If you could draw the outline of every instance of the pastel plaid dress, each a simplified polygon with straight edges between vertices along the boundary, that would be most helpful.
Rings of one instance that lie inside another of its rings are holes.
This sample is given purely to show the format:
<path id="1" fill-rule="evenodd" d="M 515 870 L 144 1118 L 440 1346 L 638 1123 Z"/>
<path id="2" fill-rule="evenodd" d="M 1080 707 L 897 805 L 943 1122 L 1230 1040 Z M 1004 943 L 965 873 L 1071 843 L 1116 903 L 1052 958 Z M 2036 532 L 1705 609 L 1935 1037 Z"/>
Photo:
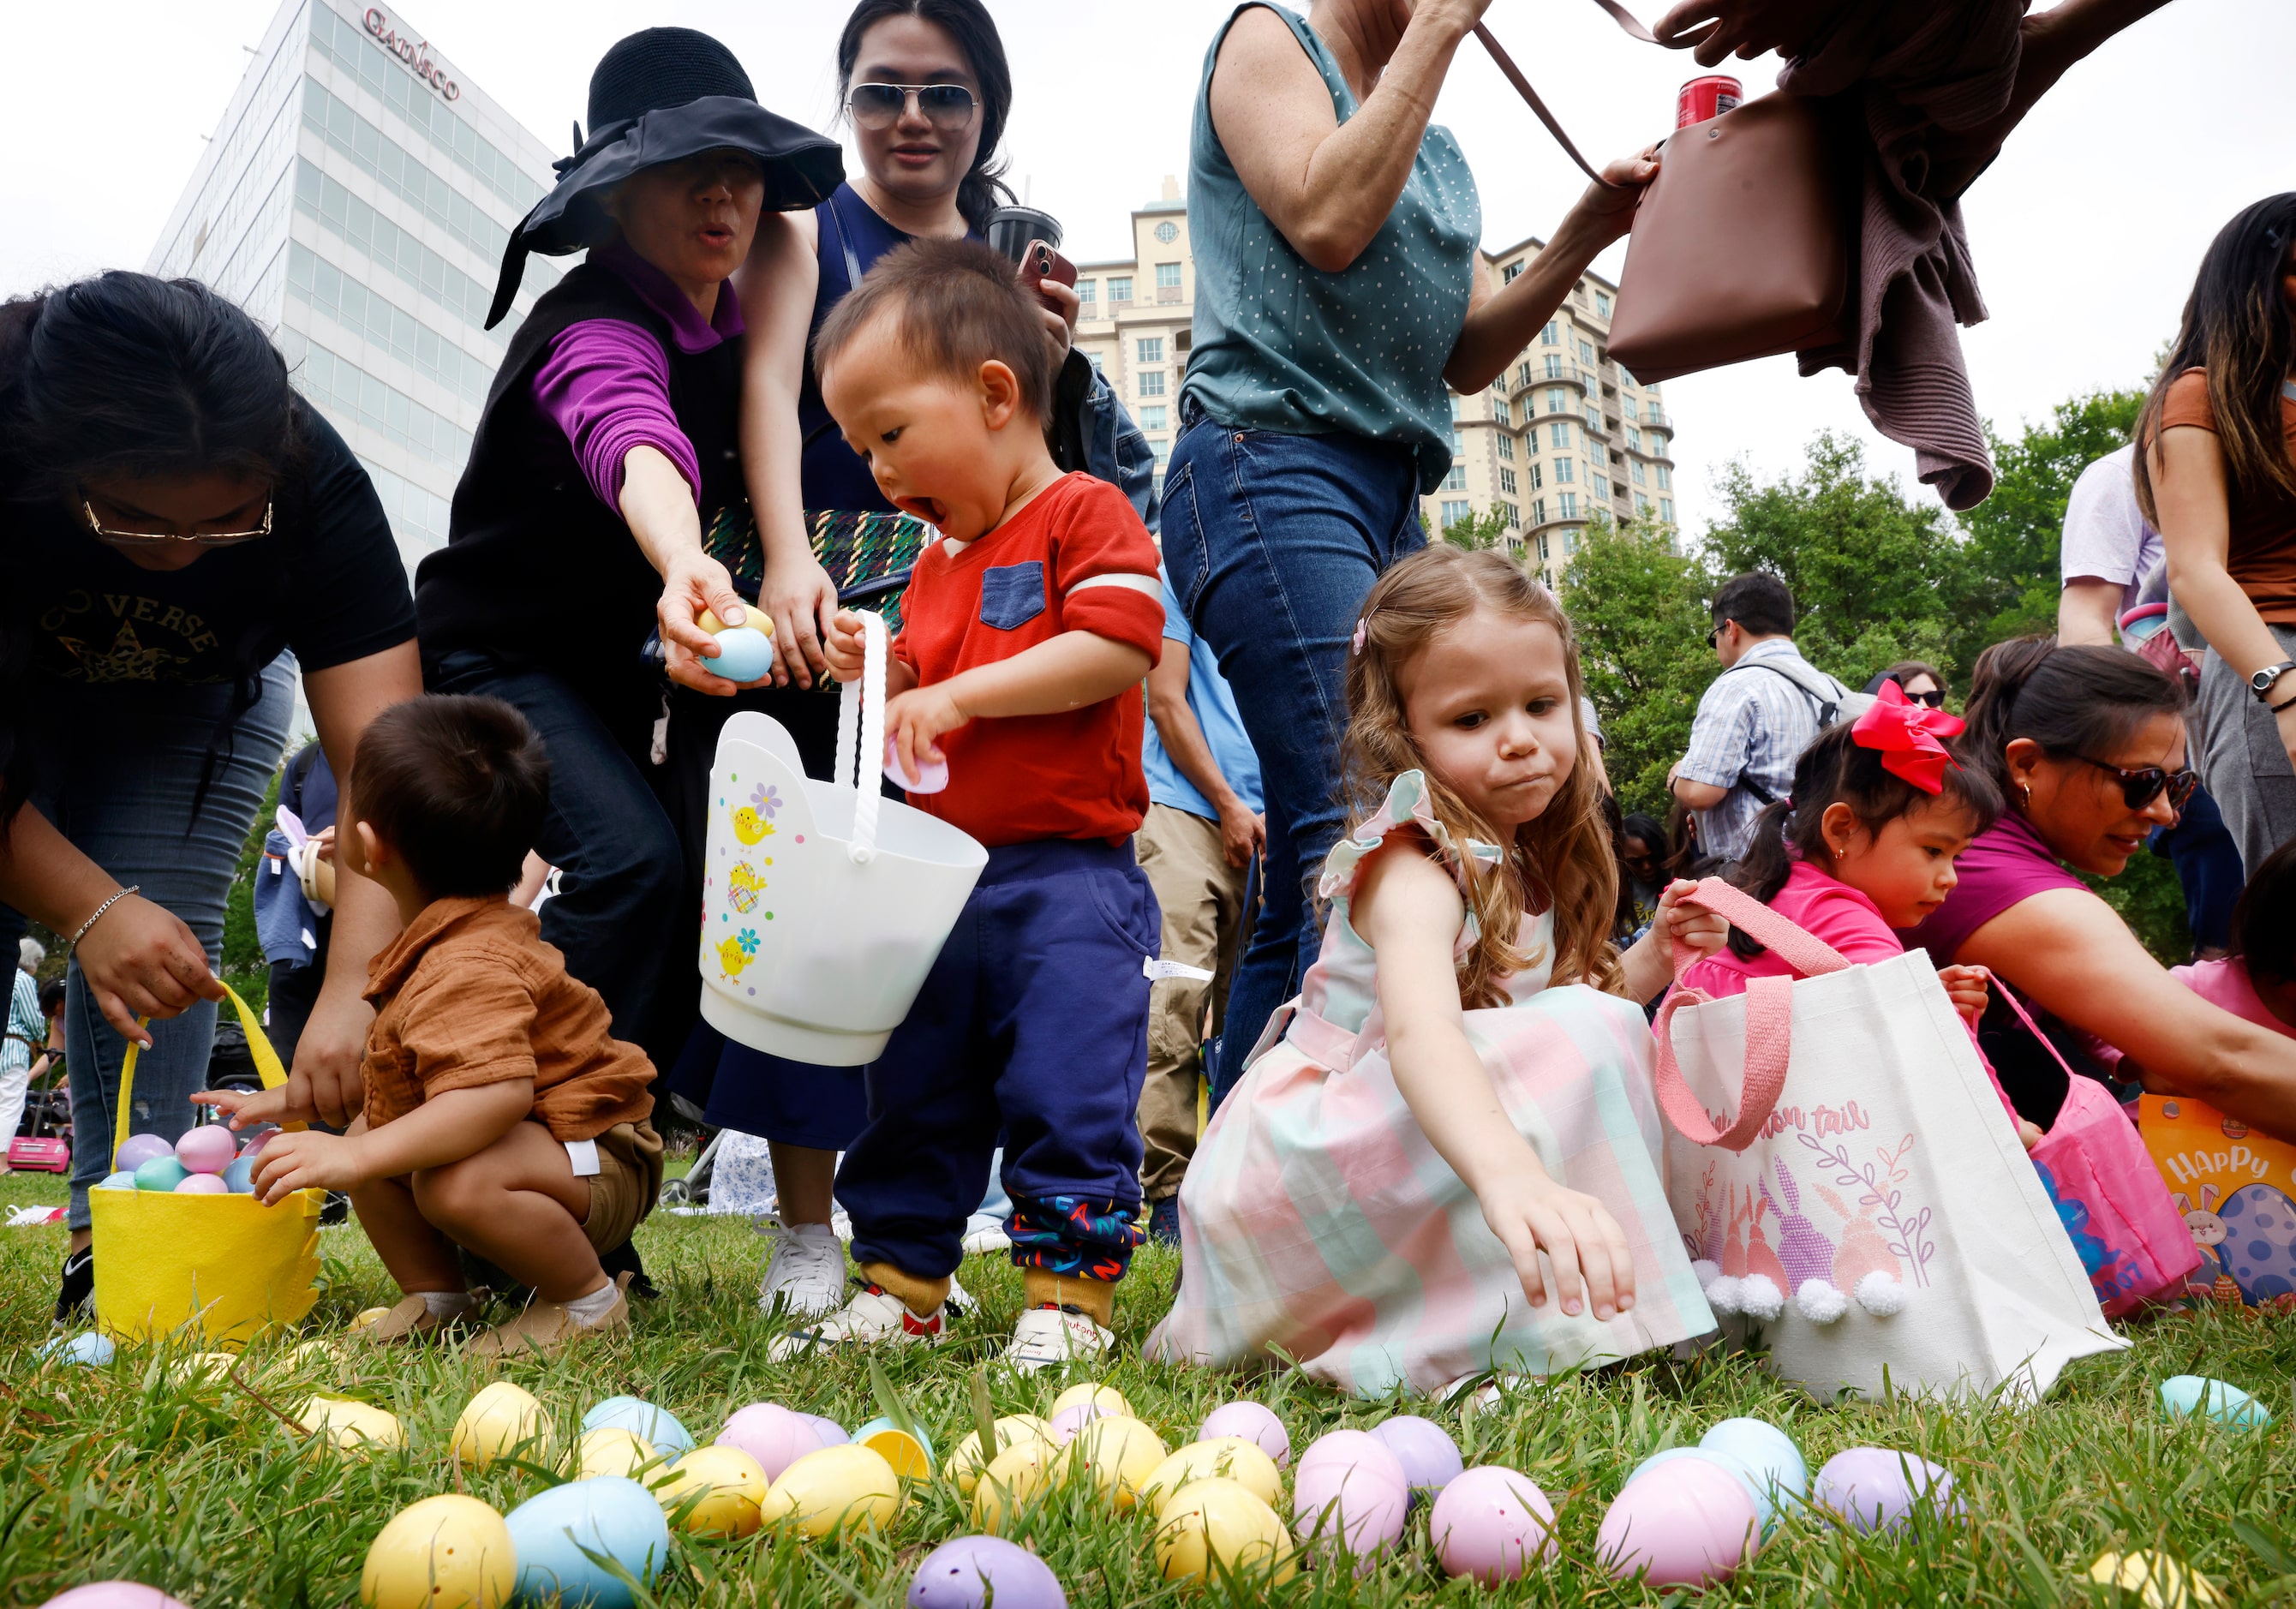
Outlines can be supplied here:
<path id="1" fill-rule="evenodd" d="M 1148 1358 L 1234 1368 L 1292 1356 L 1313 1377 L 1369 1398 L 1404 1389 L 1425 1393 L 1491 1369 L 1543 1376 L 1562 1367 L 1613 1361 L 1715 1330 L 1665 1201 L 1651 1030 L 1636 1005 L 1584 985 L 1550 987 L 1552 914 L 1525 919 L 1521 940 L 1532 965 L 1506 981 L 1507 1006 L 1465 1012 L 1465 1027 L 1508 1114 L 1551 1176 L 1599 1199 L 1625 1230 L 1636 1273 L 1636 1306 L 1608 1322 L 1529 1305 L 1512 1262 L 1470 1190 L 1426 1139 L 1393 1080 L 1375 998 L 1374 953 L 1350 925 L 1348 905 L 1361 864 L 1392 833 L 1406 829 L 1464 882 L 1501 858 L 1494 845 L 1455 845 L 1427 804 L 1424 777 L 1414 770 L 1395 780 L 1381 809 L 1332 851 L 1320 887 L 1332 907 L 1319 956 L 1297 998 L 1270 1025 L 1245 1076 L 1212 1119 L 1179 1193 L 1185 1273 L 1174 1307 L 1144 1347 Z"/>

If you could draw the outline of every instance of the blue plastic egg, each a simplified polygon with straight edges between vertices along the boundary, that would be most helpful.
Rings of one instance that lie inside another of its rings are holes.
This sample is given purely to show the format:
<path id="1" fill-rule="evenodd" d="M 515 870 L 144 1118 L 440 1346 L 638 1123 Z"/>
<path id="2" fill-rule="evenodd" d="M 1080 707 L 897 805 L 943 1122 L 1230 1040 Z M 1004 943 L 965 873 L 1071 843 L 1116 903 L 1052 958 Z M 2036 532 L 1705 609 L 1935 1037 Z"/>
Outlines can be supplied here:
<path id="1" fill-rule="evenodd" d="M 238 1194 L 252 1194 L 252 1176 L 257 1158 L 242 1156 L 236 1159 L 225 1169 L 221 1176 L 229 1192 Z"/>
<path id="2" fill-rule="evenodd" d="M 585 1433 L 602 1428 L 627 1429 L 652 1445 L 666 1459 L 674 1459 L 693 1448 L 693 1440 L 684 1425 L 667 1411 L 630 1395 L 609 1397 L 592 1407 L 584 1416 L 579 1428 Z"/>
<path id="3" fill-rule="evenodd" d="M 2270 1423 L 2269 1410 L 2245 1391 L 2226 1383 L 2195 1375 L 2177 1375 L 2162 1383 L 2159 1391 L 2165 1408 L 2173 1416 L 2185 1416 L 2200 1411 L 2210 1419 L 2238 1429 L 2263 1428 Z"/>
<path id="4" fill-rule="evenodd" d="M 703 662 L 712 672 L 729 680 L 744 684 L 757 681 L 769 673 L 774 661 L 770 636 L 752 628 L 745 626 L 727 628 L 714 634 L 721 653 L 714 659 L 704 658 Z"/>
<path id="5" fill-rule="evenodd" d="M 131 1170 L 123 1170 L 111 1173 L 94 1187 L 97 1189 L 121 1189 L 131 1190 L 137 1187 L 136 1175 Z"/>
<path id="6" fill-rule="evenodd" d="M 189 1174 L 189 1170 L 171 1153 L 155 1157 L 139 1165 L 135 1171 L 135 1186 L 141 1191 L 172 1192 Z"/>
<path id="7" fill-rule="evenodd" d="M 599 1476 L 553 1488 L 519 1506 L 505 1517 L 518 1562 L 517 1597 L 523 1600 L 597 1605 L 602 1609 L 630 1609 L 636 1600 L 628 1585 L 586 1555 L 585 1550 L 611 1560 L 649 1588 L 665 1567 L 669 1555 L 669 1530 L 661 1503 L 639 1482 L 621 1476 Z"/>
<path id="8" fill-rule="evenodd" d="M 112 1338 L 99 1332 L 88 1331 L 69 1337 L 57 1337 L 47 1342 L 38 1350 L 38 1358 L 94 1367 L 107 1365 L 113 1359 L 116 1349 Z"/>
<path id="9" fill-rule="evenodd" d="M 1700 1441 L 1701 1449 L 1734 1458 L 1753 1476 L 1759 1488 L 1767 1490 L 1781 1508 L 1791 1510 L 1807 1498 L 1808 1475 L 1806 1461 L 1789 1434 L 1771 1424 L 1750 1417 L 1735 1417 L 1716 1424 Z"/>
<path id="10" fill-rule="evenodd" d="M 1654 1469 L 1677 1461 L 1696 1459 L 1721 1468 L 1740 1482 L 1751 1498 L 1762 1532 L 1766 1535 L 1775 1525 L 1776 1515 L 1769 1482 L 1759 1479 L 1736 1457 L 1702 1447 L 1669 1449 L 1652 1456 L 1636 1467 L 1625 1484 L 1631 1485 Z"/>

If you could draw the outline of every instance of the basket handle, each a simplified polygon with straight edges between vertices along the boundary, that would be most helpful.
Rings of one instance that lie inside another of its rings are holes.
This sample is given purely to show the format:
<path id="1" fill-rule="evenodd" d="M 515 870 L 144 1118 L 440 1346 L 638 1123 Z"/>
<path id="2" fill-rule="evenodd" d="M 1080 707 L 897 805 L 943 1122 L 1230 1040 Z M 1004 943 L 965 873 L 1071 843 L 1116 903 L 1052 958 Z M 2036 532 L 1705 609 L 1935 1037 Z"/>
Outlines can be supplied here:
<path id="1" fill-rule="evenodd" d="M 853 829 L 848 852 L 854 864 L 865 865 L 874 858 L 882 794 L 877 778 L 882 768 L 888 649 L 887 629 L 882 614 L 873 611 L 857 611 L 864 636 L 864 671 L 858 685 L 849 681 L 841 687 L 836 751 L 830 781 L 853 786 L 857 794 Z M 846 769 L 849 756 L 853 765 L 849 777 Z"/>
<path id="2" fill-rule="evenodd" d="M 265 1089 L 270 1089 L 286 1083 L 286 1075 L 254 1012 L 226 982 L 224 989 L 238 1016 L 248 1040 L 250 1051 Z M 116 1164 L 119 1151 L 128 1137 L 134 1074 L 141 1046 L 131 1038 L 127 1044 L 120 1072 L 112 1162 Z M 300 1121 L 280 1125 L 288 1131 L 299 1131 L 307 1127 Z M 149 1024 L 149 1017 L 138 1019 L 140 1023 Z"/>

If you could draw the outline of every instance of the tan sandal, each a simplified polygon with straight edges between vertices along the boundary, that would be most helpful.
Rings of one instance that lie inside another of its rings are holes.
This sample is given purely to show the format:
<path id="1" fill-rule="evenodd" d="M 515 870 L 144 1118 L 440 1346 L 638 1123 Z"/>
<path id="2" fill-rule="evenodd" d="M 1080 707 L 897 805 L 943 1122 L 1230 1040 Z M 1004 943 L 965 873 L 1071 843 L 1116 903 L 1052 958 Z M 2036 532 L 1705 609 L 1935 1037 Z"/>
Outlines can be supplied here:
<path id="1" fill-rule="evenodd" d="M 470 1353 L 481 1359 L 500 1359 L 525 1354 L 545 1355 L 579 1341 L 627 1332 L 631 1326 L 626 1290 L 633 1275 L 625 1272 L 615 1278 L 616 1301 L 598 1320 L 589 1326 L 579 1325 L 562 1304 L 536 1300 L 515 1318 L 480 1334 L 470 1343 Z"/>

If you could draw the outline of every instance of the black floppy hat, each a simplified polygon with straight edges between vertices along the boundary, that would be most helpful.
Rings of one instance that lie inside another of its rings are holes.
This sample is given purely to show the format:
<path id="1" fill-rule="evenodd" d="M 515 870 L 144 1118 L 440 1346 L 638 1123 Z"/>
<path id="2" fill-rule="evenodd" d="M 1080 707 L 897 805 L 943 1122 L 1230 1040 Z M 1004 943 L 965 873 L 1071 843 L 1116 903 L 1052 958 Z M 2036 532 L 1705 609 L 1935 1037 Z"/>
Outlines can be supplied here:
<path id="1" fill-rule="evenodd" d="M 587 106 L 591 129 L 586 141 L 577 126 L 574 155 L 557 161 L 558 182 L 512 232 L 485 325 L 490 329 L 506 315 L 520 288 L 528 254 L 565 255 L 604 242 L 615 228 L 603 204 L 614 187 L 638 171 L 722 148 L 740 151 L 758 159 L 765 176 L 765 210 L 790 211 L 816 206 L 843 180 L 842 153 L 836 142 L 763 109 L 738 61 L 722 43 L 697 30 L 668 27 L 644 29 L 614 44 L 594 70 Z"/>

